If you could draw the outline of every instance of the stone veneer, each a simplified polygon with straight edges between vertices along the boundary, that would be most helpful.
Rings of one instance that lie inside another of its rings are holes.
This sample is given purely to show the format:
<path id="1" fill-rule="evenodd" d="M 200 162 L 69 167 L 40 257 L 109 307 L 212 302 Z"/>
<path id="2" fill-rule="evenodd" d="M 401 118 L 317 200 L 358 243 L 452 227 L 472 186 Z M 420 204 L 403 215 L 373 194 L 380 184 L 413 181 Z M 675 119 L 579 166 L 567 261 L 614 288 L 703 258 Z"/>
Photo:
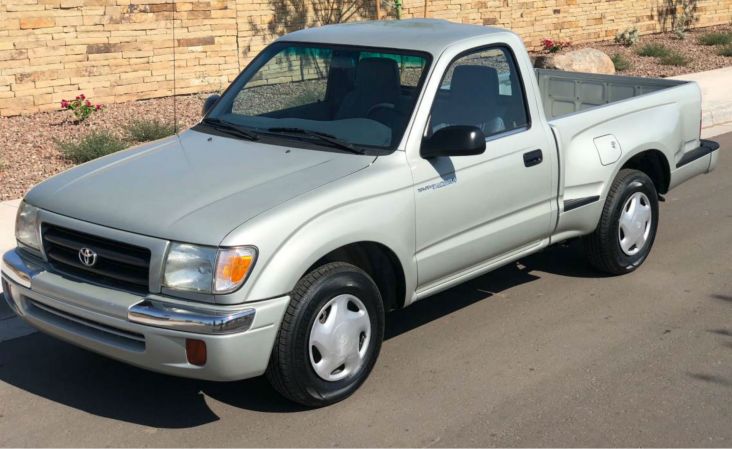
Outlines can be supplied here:
<path id="1" fill-rule="evenodd" d="M 0 115 L 14 115 L 58 108 L 60 100 L 72 98 L 82 91 L 96 102 L 109 103 L 173 95 L 173 57 L 175 52 L 176 94 L 217 91 L 224 88 L 263 47 L 278 35 L 320 22 L 312 4 L 323 4 L 334 0 L 212 0 L 208 1 L 122 0 L 0 0 Z M 681 0 L 547 0 L 527 1 L 505 0 L 428 0 L 427 16 L 461 22 L 507 27 L 521 35 L 529 47 L 535 48 L 543 37 L 583 42 L 609 39 L 626 27 L 635 26 L 644 34 L 671 28 L 669 4 Z M 695 27 L 729 23 L 732 18 L 732 0 L 698 0 Z M 404 0 L 402 18 L 424 17 L 424 0 Z M 350 18 L 374 18 L 376 5 L 368 4 Z"/>

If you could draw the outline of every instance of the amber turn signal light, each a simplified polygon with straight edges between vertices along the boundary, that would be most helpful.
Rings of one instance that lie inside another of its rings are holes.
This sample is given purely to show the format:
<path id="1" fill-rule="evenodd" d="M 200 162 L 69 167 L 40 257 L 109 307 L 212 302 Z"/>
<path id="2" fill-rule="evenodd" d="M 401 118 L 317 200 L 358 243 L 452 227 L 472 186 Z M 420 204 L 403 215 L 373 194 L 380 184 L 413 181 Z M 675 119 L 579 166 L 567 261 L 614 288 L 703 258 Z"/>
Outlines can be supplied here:
<path id="1" fill-rule="evenodd" d="M 214 282 L 214 293 L 218 294 L 231 292 L 237 289 L 244 282 L 252 267 L 256 256 L 256 250 L 251 247 L 239 247 L 237 248 L 227 248 L 219 250 Z"/>

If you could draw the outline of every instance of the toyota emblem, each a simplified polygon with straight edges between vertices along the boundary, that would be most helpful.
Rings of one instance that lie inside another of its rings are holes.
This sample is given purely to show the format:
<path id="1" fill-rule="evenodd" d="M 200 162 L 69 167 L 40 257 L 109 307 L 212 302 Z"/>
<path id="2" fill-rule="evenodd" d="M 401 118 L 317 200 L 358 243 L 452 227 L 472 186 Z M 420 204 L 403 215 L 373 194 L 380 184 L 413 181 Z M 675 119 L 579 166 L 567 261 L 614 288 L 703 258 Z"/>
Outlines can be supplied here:
<path id="1" fill-rule="evenodd" d="M 92 267 L 96 264 L 97 260 L 97 253 L 91 249 L 86 247 L 79 250 L 78 257 L 82 264 L 88 267 Z"/>

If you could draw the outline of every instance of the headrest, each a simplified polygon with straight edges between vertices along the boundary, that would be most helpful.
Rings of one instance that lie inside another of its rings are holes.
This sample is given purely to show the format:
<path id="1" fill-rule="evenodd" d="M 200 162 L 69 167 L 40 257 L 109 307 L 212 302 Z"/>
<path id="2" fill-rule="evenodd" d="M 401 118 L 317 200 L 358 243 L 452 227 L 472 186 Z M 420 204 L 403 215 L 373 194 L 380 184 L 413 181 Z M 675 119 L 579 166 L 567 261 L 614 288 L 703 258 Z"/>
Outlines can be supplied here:
<path id="1" fill-rule="evenodd" d="M 455 67 L 450 85 L 450 96 L 454 99 L 472 102 L 477 101 L 495 101 L 497 98 L 499 86 L 498 74 L 496 69 L 491 67 L 479 65 L 461 65 Z"/>
<path id="2" fill-rule="evenodd" d="M 357 90 L 364 91 L 376 94 L 383 98 L 398 98 L 400 87 L 400 78 L 398 65 L 395 60 L 387 58 L 379 58 L 373 57 L 360 60 L 356 68 L 356 74 L 355 85 Z"/>

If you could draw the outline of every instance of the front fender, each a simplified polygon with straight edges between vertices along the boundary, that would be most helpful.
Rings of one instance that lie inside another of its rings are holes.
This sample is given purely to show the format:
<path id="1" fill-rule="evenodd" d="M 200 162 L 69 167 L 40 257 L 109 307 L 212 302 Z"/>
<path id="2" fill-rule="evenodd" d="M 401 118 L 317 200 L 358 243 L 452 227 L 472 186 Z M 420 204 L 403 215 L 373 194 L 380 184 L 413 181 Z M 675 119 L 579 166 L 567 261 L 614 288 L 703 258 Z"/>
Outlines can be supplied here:
<path id="1" fill-rule="evenodd" d="M 386 246 L 395 254 L 404 270 L 408 304 L 417 281 L 415 257 L 415 229 L 414 197 L 409 170 L 403 162 L 403 152 L 392 157 L 382 159 L 381 167 L 373 167 L 329 185 L 326 189 L 310 193 L 283 207 L 248 222 L 225 239 L 222 246 L 254 244 L 259 248 L 259 256 L 253 272 L 242 291 L 243 301 L 259 300 L 279 296 L 290 292 L 299 280 L 314 263 L 332 251 L 352 243 L 373 242 Z M 364 197 L 364 192 L 372 193 Z"/>
<path id="2" fill-rule="evenodd" d="M 305 224 L 285 240 L 277 251 L 262 268 L 261 275 L 254 281 L 249 297 L 256 298 L 277 296 L 277 291 L 289 292 L 312 265 L 330 252 L 347 245 L 360 242 L 374 242 L 386 246 L 395 253 L 403 268 L 408 292 L 413 291 L 416 283 L 416 272 L 414 258 L 408 255 L 414 254 L 414 232 L 407 223 L 414 223 L 412 209 L 405 207 L 393 213 L 379 213 L 366 202 L 359 202 L 337 208 L 319 216 Z M 355 228 L 342 223 L 362 223 Z"/>

